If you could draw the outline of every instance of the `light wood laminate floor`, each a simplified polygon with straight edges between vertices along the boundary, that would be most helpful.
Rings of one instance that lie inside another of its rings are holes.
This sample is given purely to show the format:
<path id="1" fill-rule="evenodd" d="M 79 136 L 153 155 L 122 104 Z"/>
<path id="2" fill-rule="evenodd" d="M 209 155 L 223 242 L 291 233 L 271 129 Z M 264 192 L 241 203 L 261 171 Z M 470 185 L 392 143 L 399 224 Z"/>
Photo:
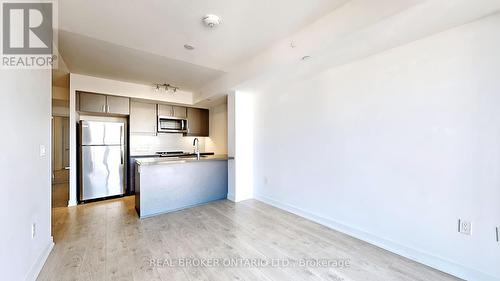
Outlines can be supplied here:
<path id="1" fill-rule="evenodd" d="M 106 201 L 68 208 L 53 209 L 53 235 L 56 244 L 37 280 L 164 280 L 298 280 L 407 281 L 411 280 L 428 281 L 460 280 L 451 276 L 414 262 L 315 223 L 257 201 L 251 200 L 235 204 L 229 201 L 220 201 L 182 211 L 139 220 L 135 212 L 133 197 Z M 162 261 L 184 257 L 201 258 L 243 258 L 257 258 L 267 262 L 271 259 L 308 259 L 349 260 L 349 267 L 319 267 L 315 266 L 261 267 L 168 267 L 164 262 L 151 267 L 151 259 Z"/>
<path id="2" fill-rule="evenodd" d="M 67 207 L 69 198 L 69 170 L 62 169 L 64 170 L 53 171 L 54 176 L 52 182 L 52 208 Z"/>

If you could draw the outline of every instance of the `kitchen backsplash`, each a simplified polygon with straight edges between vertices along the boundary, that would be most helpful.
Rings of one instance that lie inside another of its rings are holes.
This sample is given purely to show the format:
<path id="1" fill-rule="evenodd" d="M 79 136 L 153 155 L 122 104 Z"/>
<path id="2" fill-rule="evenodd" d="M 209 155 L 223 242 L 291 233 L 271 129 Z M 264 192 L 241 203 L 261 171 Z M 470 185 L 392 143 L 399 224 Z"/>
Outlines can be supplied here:
<path id="1" fill-rule="evenodd" d="M 129 140 L 130 144 L 130 156 L 144 155 L 148 155 L 153 154 L 160 151 L 180 151 L 189 152 L 193 151 L 193 143 L 194 137 L 184 137 L 180 134 L 159 134 L 158 136 L 138 135 L 131 135 Z M 200 136 L 199 141 L 199 147 L 201 152 L 205 152 L 205 138 Z"/>

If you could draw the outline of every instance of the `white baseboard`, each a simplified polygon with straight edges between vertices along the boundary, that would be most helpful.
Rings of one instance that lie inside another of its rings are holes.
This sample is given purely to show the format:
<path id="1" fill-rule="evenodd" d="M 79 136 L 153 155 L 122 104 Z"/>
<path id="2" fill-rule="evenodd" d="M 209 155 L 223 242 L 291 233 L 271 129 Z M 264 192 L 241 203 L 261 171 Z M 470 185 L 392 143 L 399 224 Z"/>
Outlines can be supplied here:
<path id="1" fill-rule="evenodd" d="M 239 198 L 236 198 L 236 195 L 232 193 L 228 193 L 227 195 L 227 199 L 231 201 L 236 203 L 239 202 L 251 199 L 253 199 L 253 195 L 249 195 L 242 197 L 243 196 L 239 196 Z"/>
<path id="2" fill-rule="evenodd" d="M 25 279 L 27 281 L 34 281 L 36 280 L 44 265 L 48 257 L 54 246 L 53 237 L 51 236 L 49 241 L 46 247 L 39 256 L 35 262 L 32 266 Z"/>
<path id="3" fill-rule="evenodd" d="M 68 207 L 72 207 L 77 205 L 77 201 L 75 200 L 69 200 L 68 203 Z"/>
<path id="4" fill-rule="evenodd" d="M 233 202 L 236 202 L 235 195 L 232 193 L 228 193 L 227 195 L 227 199 Z"/>
<path id="5" fill-rule="evenodd" d="M 261 195 L 255 194 L 255 199 L 313 221 L 330 228 L 374 245 L 386 250 L 415 261 L 463 279 L 471 281 L 500 281 L 500 277 L 495 277 L 453 262 L 426 252 L 411 248 L 360 230 L 342 223 L 337 222 L 333 219 L 322 216 L 292 205 Z"/>

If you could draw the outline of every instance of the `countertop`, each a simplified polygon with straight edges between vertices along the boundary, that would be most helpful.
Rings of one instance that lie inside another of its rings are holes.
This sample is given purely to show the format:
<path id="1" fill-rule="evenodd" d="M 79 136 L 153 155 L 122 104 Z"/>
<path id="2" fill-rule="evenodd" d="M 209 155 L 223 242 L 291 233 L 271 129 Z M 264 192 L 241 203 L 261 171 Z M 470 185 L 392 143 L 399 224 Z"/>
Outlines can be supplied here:
<path id="1" fill-rule="evenodd" d="M 181 153 L 177 153 L 162 155 L 154 153 L 152 154 L 136 154 L 130 155 L 130 158 L 162 158 L 183 157 L 191 156 L 196 155 L 192 152 L 183 152 Z M 213 157 L 214 153 L 212 152 L 203 152 L 199 154 L 202 155 L 212 155 Z"/>
<path id="2" fill-rule="evenodd" d="M 207 155 L 200 157 L 200 160 L 197 159 L 196 156 L 184 157 L 156 157 L 144 158 L 136 159 L 136 163 L 141 166 L 159 165 L 168 164 L 174 164 L 185 163 L 205 161 L 224 161 L 228 160 L 228 156 L 225 154 L 220 154 L 218 155 Z"/>

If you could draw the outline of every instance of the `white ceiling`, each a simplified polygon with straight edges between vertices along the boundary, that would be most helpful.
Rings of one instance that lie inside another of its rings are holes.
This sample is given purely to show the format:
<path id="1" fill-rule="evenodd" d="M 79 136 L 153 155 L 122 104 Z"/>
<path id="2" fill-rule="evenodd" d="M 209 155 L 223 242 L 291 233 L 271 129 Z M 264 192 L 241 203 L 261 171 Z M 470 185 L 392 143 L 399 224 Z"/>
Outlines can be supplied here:
<path id="1" fill-rule="evenodd" d="M 176 84 L 185 89 L 194 91 L 238 64 L 251 58 L 277 41 L 288 36 L 348 1 L 346 0 L 162 0 L 145 0 L 141 1 L 127 0 L 59 0 L 59 49 L 71 72 L 140 83 L 166 82 Z M 208 13 L 213 13 L 220 16 L 224 22 L 218 28 L 210 30 L 202 25 L 201 18 Z M 192 51 L 185 50 L 183 45 L 187 43 L 193 45 L 197 48 Z"/>
<path id="2" fill-rule="evenodd" d="M 96 39 L 78 34 L 65 31 L 59 31 L 59 47 L 62 55 L 70 71 L 74 73 L 142 84 L 152 84 L 155 82 L 165 82 L 170 83 L 187 91 L 194 91 L 208 82 L 220 76 L 224 72 L 153 54 Z"/>
<path id="3" fill-rule="evenodd" d="M 227 94 L 230 91 L 261 91 L 283 83 L 304 79 L 322 71 L 340 66 L 418 40 L 499 12 L 500 8 L 500 0 L 482 0 L 478 1 L 460 0 L 381 0 L 374 1 L 363 0 L 352 0 L 313 23 L 279 42 L 200 89 L 195 97 L 195 103 L 202 103 L 206 100 Z M 306 55 L 312 57 L 304 62 L 301 58 Z M 296 48 L 289 48 L 291 40 L 295 43 Z"/>

